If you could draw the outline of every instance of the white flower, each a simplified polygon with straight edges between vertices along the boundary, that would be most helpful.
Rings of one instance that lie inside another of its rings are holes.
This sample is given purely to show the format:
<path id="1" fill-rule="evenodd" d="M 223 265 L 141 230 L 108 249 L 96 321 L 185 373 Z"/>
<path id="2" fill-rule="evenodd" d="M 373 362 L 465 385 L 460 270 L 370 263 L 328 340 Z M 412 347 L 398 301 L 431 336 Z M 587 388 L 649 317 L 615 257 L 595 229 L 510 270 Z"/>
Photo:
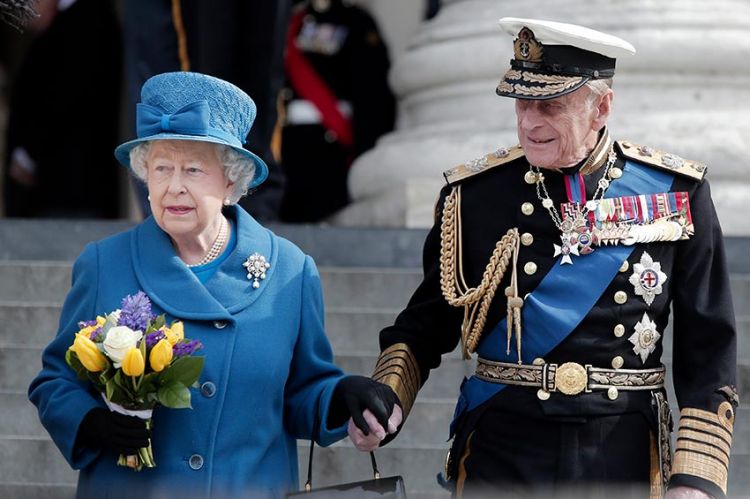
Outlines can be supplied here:
<path id="1" fill-rule="evenodd" d="M 106 354 L 113 362 L 115 368 L 119 368 L 127 351 L 136 346 L 138 341 L 142 338 L 143 334 L 140 330 L 134 331 L 125 326 L 116 326 L 109 329 L 103 342 L 103 347 Z"/>

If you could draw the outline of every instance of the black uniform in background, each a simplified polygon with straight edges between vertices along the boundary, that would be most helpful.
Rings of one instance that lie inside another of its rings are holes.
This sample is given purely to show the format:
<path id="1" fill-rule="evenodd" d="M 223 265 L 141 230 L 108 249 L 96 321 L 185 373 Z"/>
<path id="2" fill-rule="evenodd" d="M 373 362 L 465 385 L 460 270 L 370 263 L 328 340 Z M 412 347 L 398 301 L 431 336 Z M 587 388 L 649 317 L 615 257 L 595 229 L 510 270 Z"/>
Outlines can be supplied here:
<path id="1" fill-rule="evenodd" d="M 734 387 L 736 366 L 735 325 L 721 231 L 706 180 L 675 174 L 669 192 L 688 192 L 695 234 L 685 241 L 639 243 L 582 321 L 540 363 L 561 365 L 568 362 L 597 368 L 642 370 L 661 367 L 664 337 L 671 306 L 674 310 L 672 378 L 682 415 L 674 462 L 695 449 L 695 433 L 681 427 L 684 422 L 701 425 L 710 435 L 719 434 L 728 441 L 716 445 L 703 472 L 678 465 L 672 468 L 671 485 L 691 485 L 723 498 L 722 475 L 726 485 L 726 469 L 715 464 L 728 458 L 736 394 Z M 637 497 L 648 497 L 650 474 L 659 472 L 658 435 L 669 423 L 658 403 L 665 390 L 619 391 L 597 390 L 570 395 L 554 392 L 541 397 L 536 387 L 510 385 L 470 411 L 460 398 L 447 475 L 467 493 L 492 491 L 493 497 L 504 492 L 511 494 L 550 493 L 550 487 L 600 487 L 601 496 L 632 489 Z M 522 297 L 535 290 L 559 261 L 552 248 L 560 243 L 560 232 L 538 199 L 534 184 L 524 180 L 530 165 L 521 153 L 480 170 L 452 183 L 461 186 L 462 263 L 467 286 L 477 286 L 498 240 L 515 226 L 522 236 L 518 262 L 518 295 Z M 375 377 L 394 387 L 408 411 L 419 389 L 445 353 L 451 352 L 460 340 L 464 308 L 449 306 L 441 291 L 441 222 L 443 203 L 452 186 L 448 184 L 441 193 L 436 220 L 424 246 L 424 279 L 393 325 L 380 332 L 381 355 Z M 668 277 L 649 306 L 629 278 L 647 253 Z M 499 341 L 505 354 L 505 337 L 485 338 L 506 315 L 506 298 L 502 292 L 510 283 L 510 268 L 500 283 L 483 330 L 482 341 Z M 662 336 L 657 340 L 640 338 L 655 349 L 644 358 L 635 352 L 631 338 L 646 313 Z M 636 146 L 618 141 L 614 166 L 629 174 L 624 156 L 646 168 L 661 169 Z M 545 183 L 555 206 L 568 201 L 563 173 L 543 169 Z M 572 306 L 592 275 L 581 275 L 560 291 Z M 600 167 L 585 177 L 586 199 L 592 198 L 605 168 Z M 573 267 L 591 256 L 573 256 Z M 496 360 L 515 363 L 514 357 Z M 578 166 L 564 172 L 576 174 Z"/>
<path id="2" fill-rule="evenodd" d="M 10 104 L 4 178 L 5 215 L 13 217 L 49 217 L 116 218 L 119 209 L 118 166 L 111 152 L 117 143 L 122 53 L 119 27 L 112 3 L 106 0 L 77 0 L 72 6 L 57 13 L 51 25 L 34 39 L 13 83 Z M 9 174 L 12 153 L 23 148 L 36 166 L 32 182 L 19 182 Z"/>
<path id="3" fill-rule="evenodd" d="M 395 101 L 387 82 L 389 63 L 387 49 L 371 16 L 359 7 L 345 5 L 339 0 L 333 0 L 325 11 L 317 11 L 312 4 L 302 3 L 293 15 L 293 27 L 296 19 L 299 26 L 296 32 L 289 32 L 287 46 L 292 42 L 323 83 L 338 101 L 340 111 L 349 122 L 353 140 L 348 144 L 334 131 L 323 124 L 315 103 L 302 97 L 289 73 L 296 70 L 287 64 L 287 91 L 283 94 L 286 116 L 282 132 L 282 164 L 287 182 L 282 209 L 282 220 L 290 222 L 313 222 L 333 213 L 348 203 L 347 178 L 349 167 L 355 157 L 373 147 L 378 137 L 393 129 L 395 116 Z"/>
<path id="4" fill-rule="evenodd" d="M 138 92 L 146 79 L 158 73 L 186 69 L 218 77 L 234 84 L 251 96 L 257 107 L 257 115 L 245 147 L 260 156 L 269 167 L 269 177 L 256 192 L 240 200 L 240 204 L 259 220 L 270 221 L 278 218 L 284 183 L 283 174 L 271 153 L 271 142 L 277 119 L 277 97 L 283 84 L 283 72 L 282 61 L 285 35 L 291 9 L 291 0 L 264 1 L 260 0 L 127 0 L 124 4 L 128 53 L 129 86 L 133 110 L 139 99 Z M 184 37 L 184 53 L 180 53 L 180 37 Z"/>

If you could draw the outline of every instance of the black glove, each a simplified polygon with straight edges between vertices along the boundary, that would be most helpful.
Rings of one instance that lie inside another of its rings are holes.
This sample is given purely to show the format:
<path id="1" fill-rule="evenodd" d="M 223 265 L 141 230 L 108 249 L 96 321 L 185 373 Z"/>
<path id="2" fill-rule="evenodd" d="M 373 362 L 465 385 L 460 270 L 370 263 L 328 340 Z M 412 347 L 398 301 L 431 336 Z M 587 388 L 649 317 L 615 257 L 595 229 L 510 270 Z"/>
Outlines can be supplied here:
<path id="1" fill-rule="evenodd" d="M 341 426 L 350 416 L 354 423 L 365 435 L 369 435 L 371 429 L 364 418 L 363 413 L 365 409 L 369 409 L 383 428 L 388 432 L 388 420 L 393 411 L 394 405 L 402 406 L 394 391 L 387 385 L 363 376 L 346 376 L 339 381 L 334 390 L 329 427 Z"/>
<path id="2" fill-rule="evenodd" d="M 139 449 L 148 446 L 151 432 L 146 428 L 146 421 L 136 417 L 123 415 L 104 408 L 94 408 L 86 414 L 82 421 L 77 438 L 80 443 L 92 447 L 105 447 L 113 450 L 117 453 L 125 455 L 135 455 Z"/>

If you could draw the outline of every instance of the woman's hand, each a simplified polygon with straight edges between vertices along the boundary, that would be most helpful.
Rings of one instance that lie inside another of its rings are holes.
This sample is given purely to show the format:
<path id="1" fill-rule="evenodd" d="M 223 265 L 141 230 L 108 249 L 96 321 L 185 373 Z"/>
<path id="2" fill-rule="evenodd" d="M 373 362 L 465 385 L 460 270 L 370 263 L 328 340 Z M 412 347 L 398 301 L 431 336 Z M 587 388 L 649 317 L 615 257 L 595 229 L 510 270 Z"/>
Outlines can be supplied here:
<path id="1" fill-rule="evenodd" d="M 402 420 L 402 413 L 398 397 L 390 387 L 384 384 L 363 376 L 346 376 L 340 380 L 335 389 L 334 396 L 335 406 L 345 406 L 347 419 L 351 418 L 349 424 L 349 433 L 356 446 L 362 451 L 374 444 L 374 448 L 389 434 L 395 433 Z M 362 442 L 362 448 L 357 442 Z"/>
<path id="2" fill-rule="evenodd" d="M 361 451 L 371 451 L 379 447 L 380 443 L 385 439 L 388 433 L 392 434 L 396 432 L 402 421 L 403 414 L 400 405 L 394 405 L 392 413 L 388 419 L 388 431 L 380 424 L 372 413 L 367 409 L 363 412 L 363 416 L 370 430 L 369 434 L 364 433 L 355 423 L 353 419 L 349 419 L 348 432 L 350 439 L 356 448 Z"/>

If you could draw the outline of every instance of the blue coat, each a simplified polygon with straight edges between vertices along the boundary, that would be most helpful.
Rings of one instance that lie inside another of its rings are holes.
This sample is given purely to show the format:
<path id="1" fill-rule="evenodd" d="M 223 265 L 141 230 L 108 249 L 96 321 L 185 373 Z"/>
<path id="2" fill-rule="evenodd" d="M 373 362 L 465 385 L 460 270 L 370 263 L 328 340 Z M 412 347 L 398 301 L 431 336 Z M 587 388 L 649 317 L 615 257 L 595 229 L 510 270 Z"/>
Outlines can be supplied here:
<path id="1" fill-rule="evenodd" d="M 72 468 L 80 469 L 78 497 L 179 497 L 255 497 L 266 494 L 276 496 L 298 486 L 296 439 L 310 439 L 319 400 L 319 418 L 325 423 L 334 387 L 343 374 L 332 362 L 332 351 L 324 331 L 324 313 L 319 275 L 312 259 L 287 240 L 277 237 L 240 208 L 233 209 L 238 238 L 236 247 L 204 287 L 176 254 L 169 238 L 151 218 L 129 231 L 87 245 L 73 267 L 73 283 L 63 308 L 58 334 L 42 354 L 42 370 L 29 388 L 29 398 L 38 408 L 41 421 Z M 155 313 L 167 313 L 167 320 L 184 320 L 186 337 L 202 341 L 205 365 L 200 382 L 206 389 L 192 391 L 192 409 L 156 408 L 153 420 L 153 449 L 157 467 L 137 472 L 115 465 L 117 456 L 111 452 L 74 445 L 80 423 L 89 410 L 103 405 L 100 396 L 78 380 L 63 358 L 74 337 L 79 322 L 120 308 L 123 296 L 144 290 L 152 301 Z M 254 290 L 242 264 L 255 251 L 267 258 L 271 266 L 259 288 Z M 321 424 L 319 443 L 326 446 L 345 436 L 345 427 L 330 429 Z"/>

